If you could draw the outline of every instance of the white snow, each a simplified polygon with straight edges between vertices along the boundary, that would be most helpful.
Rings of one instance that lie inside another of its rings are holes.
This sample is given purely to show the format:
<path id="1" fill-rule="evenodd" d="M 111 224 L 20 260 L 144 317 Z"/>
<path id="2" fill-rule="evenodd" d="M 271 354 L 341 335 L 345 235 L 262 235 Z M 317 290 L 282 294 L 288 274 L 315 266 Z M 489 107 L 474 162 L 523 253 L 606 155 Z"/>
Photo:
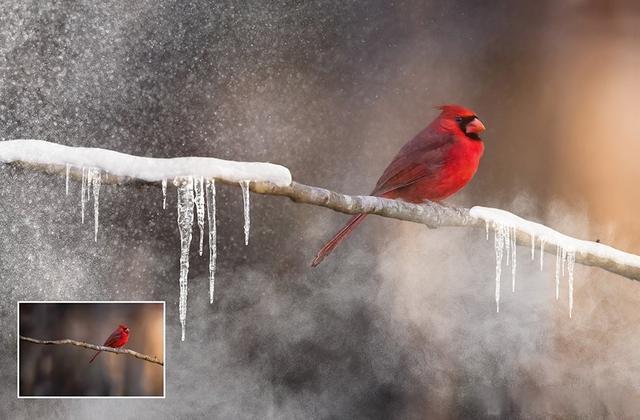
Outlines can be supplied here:
<path id="1" fill-rule="evenodd" d="M 244 225 L 245 245 L 248 245 L 249 240 L 250 224 L 250 199 L 249 190 L 250 180 L 241 180 L 240 184 L 242 191 L 243 200 L 244 218 Z"/>
<path id="2" fill-rule="evenodd" d="M 71 147 L 39 140 L 9 140 L 0 142 L 0 161 L 5 162 L 20 161 L 39 164 L 64 166 L 69 164 L 75 167 L 95 167 L 112 175 L 135 178 L 152 182 L 186 176 L 203 177 L 207 179 L 216 178 L 231 182 L 238 182 L 246 180 L 257 182 L 270 182 L 280 186 L 290 185 L 292 179 L 289 170 L 285 167 L 269 163 L 257 162 L 238 162 L 205 157 L 154 158 L 135 156 L 109 150 L 96 148 Z"/>
<path id="3" fill-rule="evenodd" d="M 209 238 L 209 281 L 210 303 L 213 303 L 215 284 L 215 277 L 217 253 L 217 249 L 216 210 L 216 192 L 215 179 L 206 181 L 205 191 L 207 212 L 207 220 L 209 228 L 208 236 Z"/>
<path id="4" fill-rule="evenodd" d="M 573 303 L 574 271 L 576 255 L 581 254 L 589 254 L 600 258 L 612 260 L 616 263 L 640 268 L 640 256 L 621 251 L 600 243 L 573 238 L 558 232 L 541 224 L 525 220 L 505 210 L 475 206 L 470 211 L 470 216 L 479 219 L 492 226 L 496 233 L 495 249 L 496 253 L 496 303 L 499 304 L 499 286 L 503 253 L 503 246 L 507 250 L 507 266 L 510 259 L 512 264 L 513 286 L 515 285 L 515 272 L 516 256 L 514 251 L 509 259 L 509 250 L 516 247 L 516 232 L 522 232 L 540 240 L 540 247 L 541 255 L 540 268 L 543 268 L 544 243 L 557 245 L 555 278 L 556 282 L 556 300 L 559 296 L 560 276 L 565 277 L 565 264 L 568 275 L 569 301 L 569 316 L 572 316 Z"/>

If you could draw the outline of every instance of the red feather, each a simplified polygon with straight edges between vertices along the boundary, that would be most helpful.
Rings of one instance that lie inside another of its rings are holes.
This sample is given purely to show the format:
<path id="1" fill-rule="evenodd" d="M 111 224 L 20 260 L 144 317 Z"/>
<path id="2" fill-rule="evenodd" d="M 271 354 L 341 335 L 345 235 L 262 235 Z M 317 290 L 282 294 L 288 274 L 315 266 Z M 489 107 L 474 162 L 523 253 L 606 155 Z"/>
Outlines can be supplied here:
<path id="1" fill-rule="evenodd" d="M 420 203 L 427 200 L 438 201 L 445 199 L 463 188 L 472 178 L 477 170 L 484 148 L 483 143 L 476 134 L 485 129 L 472 111 L 457 105 L 445 105 L 438 108 L 443 111 L 433 122 L 402 147 L 379 179 L 371 195 L 387 198 L 398 199 L 413 203 Z M 312 262 L 312 266 L 316 266 L 342 242 L 365 218 L 367 214 L 360 214 L 353 217 L 318 253 Z"/>

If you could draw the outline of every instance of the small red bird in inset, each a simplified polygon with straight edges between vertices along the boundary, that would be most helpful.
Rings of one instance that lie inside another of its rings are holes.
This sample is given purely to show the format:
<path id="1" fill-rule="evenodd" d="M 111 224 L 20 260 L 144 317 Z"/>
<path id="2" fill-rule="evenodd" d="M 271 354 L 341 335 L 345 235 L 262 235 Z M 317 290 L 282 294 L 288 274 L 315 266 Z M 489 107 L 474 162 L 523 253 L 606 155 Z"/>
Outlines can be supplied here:
<path id="1" fill-rule="evenodd" d="M 442 111 L 436 119 L 410 141 L 403 146 L 381 176 L 370 195 L 391 199 L 397 199 L 412 203 L 421 203 L 427 200 L 438 201 L 445 199 L 460 190 L 472 179 L 478 168 L 480 159 L 485 148 L 479 134 L 486 129 L 474 112 L 460 105 L 444 105 L 437 108 Z M 319 264 L 367 217 L 366 213 L 354 215 L 338 233 L 322 247 L 312 262 L 313 268 Z"/>
<path id="2" fill-rule="evenodd" d="M 103 346 L 115 348 L 119 348 L 123 346 L 128 342 L 129 334 L 129 329 L 125 324 L 120 324 L 116 330 L 105 340 Z M 88 363 L 92 363 L 101 351 L 97 351 L 95 355 L 91 359 Z"/>

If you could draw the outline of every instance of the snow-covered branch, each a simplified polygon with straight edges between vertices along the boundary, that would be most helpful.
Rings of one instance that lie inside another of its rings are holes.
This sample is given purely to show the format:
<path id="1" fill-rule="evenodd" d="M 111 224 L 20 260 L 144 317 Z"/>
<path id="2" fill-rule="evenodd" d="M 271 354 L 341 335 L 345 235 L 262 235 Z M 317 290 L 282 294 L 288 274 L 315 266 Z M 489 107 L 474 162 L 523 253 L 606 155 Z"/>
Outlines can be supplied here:
<path id="1" fill-rule="evenodd" d="M 103 351 L 112 353 L 129 355 L 137 358 L 143 360 L 163 366 L 164 366 L 164 362 L 153 356 L 146 355 L 132 350 L 127 349 L 115 348 L 97 345 L 71 339 L 51 340 L 40 340 L 20 335 L 20 340 L 37 344 L 48 345 L 61 345 L 65 344 L 72 345 L 98 351 Z"/>
<path id="2" fill-rule="evenodd" d="M 485 227 L 508 226 L 515 230 L 515 239 L 518 245 L 531 246 L 532 241 L 544 242 L 542 248 L 544 252 L 555 254 L 558 246 L 566 250 L 575 252 L 575 261 L 582 264 L 601 268 L 628 278 L 640 281 L 640 256 L 624 252 L 600 243 L 572 238 L 543 225 L 528 221 L 504 210 L 481 207 L 465 208 L 446 206 L 432 202 L 419 205 L 400 201 L 368 196 L 351 196 L 338 193 L 325 189 L 292 182 L 291 185 L 282 187 L 267 183 L 256 183 L 251 185 L 251 190 L 255 193 L 286 196 L 297 202 L 321 206 L 347 214 L 368 213 L 423 224 L 430 228 L 447 227 Z"/>
<path id="3" fill-rule="evenodd" d="M 288 168 L 267 163 L 225 161 L 220 159 L 191 157 L 166 159 L 133 156 L 108 150 L 69 147 L 37 140 L 13 140 L 0 142 L 0 162 L 21 164 L 36 170 L 61 174 L 66 177 L 66 193 L 69 194 L 69 179 L 74 177 L 82 181 L 81 199 L 83 223 L 85 206 L 93 197 L 95 241 L 98 233 L 98 215 L 100 186 L 104 183 L 115 184 L 137 183 L 161 185 L 165 208 L 168 180 L 172 180 L 177 190 L 178 226 L 181 238 L 180 279 L 180 299 L 179 308 L 183 341 L 186 322 L 189 255 L 193 225 L 197 223 L 200 233 L 200 254 L 202 256 L 205 219 L 208 224 L 210 301 L 213 301 L 216 260 L 216 181 L 241 186 L 244 205 L 244 222 L 245 244 L 249 241 L 249 190 L 259 194 L 285 196 L 296 202 L 325 207 L 347 214 L 368 213 L 423 224 L 430 228 L 449 227 L 485 227 L 489 239 L 489 228 L 495 232 L 496 270 L 496 303 L 499 311 L 500 285 L 503 256 L 508 266 L 511 260 L 512 289 L 515 290 L 517 244 L 531 247 L 531 258 L 539 248 L 541 269 L 544 262 L 544 252 L 555 254 L 556 268 L 556 298 L 559 290 L 560 272 L 564 276 L 566 265 L 569 281 L 569 306 L 571 315 L 573 296 L 573 270 L 575 263 L 597 267 L 634 280 L 640 280 L 640 256 L 624 252 L 603 244 L 569 237 L 543 225 L 525 220 L 504 210 L 481 207 L 466 208 L 452 207 L 435 203 L 415 204 L 369 196 L 349 196 L 325 189 L 293 182 Z"/>

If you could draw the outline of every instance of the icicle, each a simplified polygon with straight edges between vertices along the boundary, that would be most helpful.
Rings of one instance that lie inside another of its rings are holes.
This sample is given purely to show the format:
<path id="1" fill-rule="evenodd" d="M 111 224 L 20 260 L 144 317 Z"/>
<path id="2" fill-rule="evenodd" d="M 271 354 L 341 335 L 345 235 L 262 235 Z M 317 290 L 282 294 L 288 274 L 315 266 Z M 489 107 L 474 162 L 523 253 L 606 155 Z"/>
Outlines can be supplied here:
<path id="1" fill-rule="evenodd" d="M 91 186 L 93 191 L 94 209 L 94 241 L 97 242 L 97 238 L 99 223 L 99 196 L 101 184 L 101 174 L 99 169 L 91 169 L 90 172 L 92 172 L 91 178 L 92 182 Z"/>
<path id="2" fill-rule="evenodd" d="M 569 291 L 569 317 L 572 318 L 573 298 L 574 271 L 575 263 L 575 251 L 568 251 L 567 256 L 568 285 Z"/>
<path id="3" fill-rule="evenodd" d="M 163 210 L 166 209 L 166 202 L 167 184 L 167 180 L 166 178 L 162 180 L 162 185 L 163 203 Z"/>
<path id="4" fill-rule="evenodd" d="M 494 243 L 496 258 L 496 272 L 495 289 L 496 311 L 499 312 L 500 294 L 500 281 L 502 265 L 503 251 L 505 243 L 505 227 L 500 225 L 495 224 L 495 234 Z"/>
<path id="5" fill-rule="evenodd" d="M 545 243 L 544 239 L 541 238 L 540 241 L 540 271 L 543 271 L 544 263 L 544 247 Z"/>
<path id="6" fill-rule="evenodd" d="M 69 178 L 70 168 L 70 164 L 67 163 L 66 166 L 66 178 L 65 187 L 66 194 L 68 197 L 69 193 Z"/>
<path id="7" fill-rule="evenodd" d="M 486 237 L 486 240 L 489 240 L 489 225 L 488 221 L 485 220 Z"/>
<path id="8" fill-rule="evenodd" d="M 556 300 L 560 299 L 559 298 L 559 292 L 560 272 L 560 247 L 561 246 L 557 245 L 556 256 L 555 278 L 556 294 Z"/>
<path id="9" fill-rule="evenodd" d="M 197 220 L 200 232 L 199 255 L 202 256 L 203 252 L 204 223 L 205 202 L 204 193 L 204 184 L 203 177 L 199 177 L 194 179 L 194 197 L 197 215 Z"/>
<path id="10" fill-rule="evenodd" d="M 210 256 L 209 263 L 209 285 L 210 303 L 213 303 L 215 284 L 216 261 L 217 255 L 216 206 L 216 194 L 215 179 L 206 181 L 206 193 L 207 221 L 209 226 L 209 230 L 208 234 L 209 238 L 209 251 Z"/>
<path id="11" fill-rule="evenodd" d="M 185 341 L 185 335 L 187 304 L 189 260 L 189 250 L 192 237 L 192 229 L 194 218 L 194 194 L 193 187 L 194 185 L 192 176 L 184 178 L 175 178 L 174 183 L 177 187 L 177 209 L 178 215 L 177 220 L 180 233 L 181 243 L 180 270 L 179 286 L 180 290 L 179 305 L 179 315 L 182 331 L 182 341 Z"/>
<path id="12" fill-rule="evenodd" d="M 86 168 L 82 167 L 82 172 L 81 193 L 81 221 L 84 225 L 85 202 L 86 204 L 85 197 L 85 192 L 87 188 L 87 177 Z"/>
<path id="13" fill-rule="evenodd" d="M 249 189 L 250 181 L 244 180 L 239 182 L 242 189 L 244 209 L 244 227 L 245 241 L 245 245 L 248 245 L 250 228 L 250 202 Z"/>
<path id="14" fill-rule="evenodd" d="M 561 266 L 562 276 L 564 279 L 565 275 L 565 266 L 566 262 L 567 252 L 565 248 L 562 248 L 561 251 Z"/>
<path id="15" fill-rule="evenodd" d="M 535 259 L 535 234 L 532 233 L 531 236 L 531 260 L 534 261 Z"/>
<path id="16" fill-rule="evenodd" d="M 513 242 L 511 246 L 512 254 L 511 258 L 512 260 L 512 293 L 515 293 L 516 273 L 517 257 L 516 253 L 517 245 L 516 240 L 517 242 L 516 233 L 516 228 L 512 226 L 512 232 L 511 236 Z"/>
<path id="17" fill-rule="evenodd" d="M 506 266 L 510 265 L 511 250 L 511 246 L 510 229 L 506 226 L 503 227 L 505 237 L 504 241 L 506 250 L 505 254 L 506 258 Z"/>

